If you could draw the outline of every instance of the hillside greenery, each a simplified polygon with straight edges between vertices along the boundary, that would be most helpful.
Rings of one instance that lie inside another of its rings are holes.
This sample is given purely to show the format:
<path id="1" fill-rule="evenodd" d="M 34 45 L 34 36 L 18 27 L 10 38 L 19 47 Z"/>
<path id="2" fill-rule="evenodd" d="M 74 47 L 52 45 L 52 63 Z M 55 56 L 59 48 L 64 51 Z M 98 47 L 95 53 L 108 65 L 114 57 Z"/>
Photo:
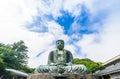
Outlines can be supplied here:
<path id="1" fill-rule="evenodd" d="M 102 67 L 102 63 L 100 62 L 95 62 L 88 58 L 81 59 L 77 58 L 74 58 L 74 64 L 82 64 L 86 66 L 87 68 L 87 72 L 90 73 L 94 73 L 101 65 Z"/>

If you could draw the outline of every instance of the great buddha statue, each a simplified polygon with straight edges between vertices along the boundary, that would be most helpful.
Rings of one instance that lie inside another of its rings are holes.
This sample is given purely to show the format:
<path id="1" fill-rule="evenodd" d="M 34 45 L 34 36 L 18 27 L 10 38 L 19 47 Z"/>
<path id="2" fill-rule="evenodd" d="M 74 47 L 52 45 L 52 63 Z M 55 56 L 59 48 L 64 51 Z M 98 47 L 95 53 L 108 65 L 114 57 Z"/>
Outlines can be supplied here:
<path id="1" fill-rule="evenodd" d="M 48 58 L 48 64 L 46 65 L 41 65 L 37 68 L 36 68 L 35 72 L 38 73 L 47 73 L 49 72 L 54 73 L 58 73 L 56 72 L 61 73 L 82 73 L 86 72 L 87 69 L 86 66 L 85 66 L 81 64 L 77 65 L 73 63 L 73 56 L 71 52 L 65 49 L 64 48 L 64 41 L 62 40 L 57 40 L 56 43 L 56 50 L 50 52 Z"/>

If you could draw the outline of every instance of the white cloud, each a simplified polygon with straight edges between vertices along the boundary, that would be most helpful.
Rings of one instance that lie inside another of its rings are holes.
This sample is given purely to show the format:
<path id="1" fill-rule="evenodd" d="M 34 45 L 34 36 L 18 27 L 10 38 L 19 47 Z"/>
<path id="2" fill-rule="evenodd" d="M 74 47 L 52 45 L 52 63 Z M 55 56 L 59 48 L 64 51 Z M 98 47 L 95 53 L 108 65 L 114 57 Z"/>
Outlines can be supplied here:
<path id="1" fill-rule="evenodd" d="M 26 3 L 25 4 L 24 0 L 19 1 L 13 0 L 9 1 L 5 0 L 4 1 L 0 1 L 0 18 L 1 16 L 0 21 L 0 42 L 1 42 L 6 44 L 16 42 L 20 40 L 26 41 L 25 42 L 29 49 L 29 53 L 28 54 L 30 58 L 30 60 L 33 60 L 34 61 L 35 56 L 40 52 L 44 50 L 47 50 L 51 44 L 54 40 L 54 36 L 52 34 L 48 33 L 39 33 L 41 34 L 37 33 L 28 31 L 29 30 L 25 28 L 25 24 L 26 22 L 30 22 L 32 21 L 32 17 L 37 15 L 36 11 L 35 11 L 28 7 Z M 35 63 L 35 66 L 32 67 L 34 67 L 39 63 Z M 31 63 L 31 61 L 28 62 Z"/>
<path id="2" fill-rule="evenodd" d="M 38 15 L 38 8 L 39 6 L 41 11 L 42 9 L 42 13 L 39 15 L 43 15 L 44 13 L 55 12 L 57 11 L 53 11 L 49 10 L 49 12 L 45 11 L 46 9 L 42 3 L 43 2 L 40 2 L 38 3 L 32 0 L 25 2 L 24 0 L 18 1 L 14 0 L 8 1 L 10 0 L 3 0 L 5 1 L 0 1 L 0 33 L 0 42 L 7 44 L 10 43 L 16 42 L 20 40 L 26 41 L 25 42 L 29 49 L 29 53 L 28 54 L 30 58 L 29 61 L 28 65 L 32 67 L 35 67 L 39 65 L 39 63 L 41 64 L 45 64 L 47 60 L 46 53 L 48 51 L 49 51 L 55 47 L 55 45 L 52 45 L 56 38 L 54 37 L 61 34 L 61 37 L 67 39 L 67 36 L 65 35 L 63 35 L 63 30 L 57 23 L 53 22 L 48 22 L 48 26 L 49 32 L 43 33 L 37 33 L 29 31 L 25 26 L 26 23 L 31 22 L 33 21 L 33 17 Z M 41 52 L 46 52 L 39 57 L 37 58 L 36 59 L 36 55 Z M 52 13 L 55 14 L 56 14 L 56 17 L 58 13 Z M 50 8 L 53 10 L 54 7 Z M 56 34 L 55 36 L 53 35 Z M 42 60 L 44 59 L 45 61 Z M 35 63 L 36 62 L 38 63 Z"/>
<path id="3" fill-rule="evenodd" d="M 110 7 L 106 6 L 103 8 L 101 5 L 106 5 L 103 3 L 100 5 L 100 4 L 97 6 L 95 6 L 103 9 L 105 8 L 106 9 L 109 11 L 109 15 L 107 15 L 107 19 L 106 17 L 104 24 L 103 22 L 103 25 L 99 26 L 99 25 L 96 27 L 103 27 L 102 30 L 99 31 L 99 34 L 84 35 L 82 40 L 81 40 L 77 43 L 81 48 L 82 49 L 81 52 L 86 53 L 88 58 L 90 58 L 96 61 L 99 61 L 104 62 L 109 59 L 119 54 L 120 54 L 120 50 L 119 52 L 120 48 L 119 49 L 120 45 L 120 41 L 119 43 L 120 38 L 119 33 L 120 35 L 120 24 L 119 22 L 120 12 L 118 8 L 118 5 L 119 1 L 118 3 L 114 2 L 110 2 L 110 4 L 107 3 L 109 6 Z M 99 10 L 98 8 L 97 10 Z"/>

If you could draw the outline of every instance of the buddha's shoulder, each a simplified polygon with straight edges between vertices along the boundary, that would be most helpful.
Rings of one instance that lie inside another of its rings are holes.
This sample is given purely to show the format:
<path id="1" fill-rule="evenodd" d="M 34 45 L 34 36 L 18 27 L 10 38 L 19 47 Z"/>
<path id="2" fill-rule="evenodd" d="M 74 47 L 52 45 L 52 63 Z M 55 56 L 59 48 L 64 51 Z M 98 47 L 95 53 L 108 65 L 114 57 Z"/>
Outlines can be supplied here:
<path id="1" fill-rule="evenodd" d="M 50 53 L 54 53 L 55 51 L 56 50 L 52 50 L 51 52 L 50 50 Z"/>
<path id="2" fill-rule="evenodd" d="M 65 49 L 63 50 L 67 52 L 70 53 L 70 51 Z"/>
<path id="3" fill-rule="evenodd" d="M 53 50 L 49 53 L 53 53 L 57 52 L 57 50 Z M 65 52 L 71 52 L 68 50 L 64 49 Z"/>

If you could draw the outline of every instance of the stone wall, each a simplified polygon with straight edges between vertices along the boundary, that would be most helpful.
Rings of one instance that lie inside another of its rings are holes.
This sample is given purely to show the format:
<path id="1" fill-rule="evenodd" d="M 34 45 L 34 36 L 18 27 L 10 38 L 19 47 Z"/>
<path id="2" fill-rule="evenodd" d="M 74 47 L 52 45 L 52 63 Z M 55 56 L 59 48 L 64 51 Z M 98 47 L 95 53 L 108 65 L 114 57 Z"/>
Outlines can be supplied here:
<path id="1" fill-rule="evenodd" d="M 31 74 L 30 77 L 29 75 L 27 79 L 55 79 L 57 76 L 62 78 L 64 75 L 66 78 L 67 79 L 93 79 L 91 75 L 87 74 L 74 74 L 70 73 L 72 74 L 67 74 L 59 75 L 56 73 L 41 73 L 37 74 Z"/>

